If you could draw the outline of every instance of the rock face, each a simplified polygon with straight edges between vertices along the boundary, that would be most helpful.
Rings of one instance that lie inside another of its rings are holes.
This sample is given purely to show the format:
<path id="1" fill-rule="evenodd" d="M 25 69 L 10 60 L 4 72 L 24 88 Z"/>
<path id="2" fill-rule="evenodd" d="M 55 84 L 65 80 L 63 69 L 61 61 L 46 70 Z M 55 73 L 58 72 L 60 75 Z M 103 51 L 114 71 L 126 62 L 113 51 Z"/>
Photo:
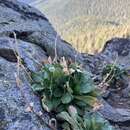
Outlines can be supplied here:
<path id="1" fill-rule="evenodd" d="M 0 56 L 3 57 L 9 61 L 13 62 L 17 62 L 17 55 L 22 59 L 25 65 L 29 70 L 33 71 L 37 71 L 39 67 L 40 67 L 42 63 L 39 63 L 45 60 L 47 60 L 47 57 L 45 52 L 38 46 L 37 45 L 26 42 L 19 40 L 15 41 L 14 39 L 6 37 L 2 37 L 4 38 L 0 38 Z"/>
<path id="2" fill-rule="evenodd" d="M 106 64 L 115 63 L 117 65 L 121 66 L 123 68 L 127 69 L 129 71 L 130 67 L 129 69 L 130 63 L 129 61 L 130 57 L 130 41 L 129 39 L 121 38 L 114 38 L 110 40 L 106 42 L 106 43 L 103 50 L 102 51 L 102 52 L 96 55 L 83 54 L 84 60 L 84 62 L 90 66 L 92 72 L 96 74 L 100 74 L 103 68 Z"/>
<path id="3" fill-rule="evenodd" d="M 30 85 L 30 80 L 28 76 L 28 70 L 33 71 L 37 71 L 41 67 L 41 63 L 46 60 L 48 56 L 55 57 L 55 56 L 59 57 L 64 56 L 69 59 L 70 58 L 75 60 L 75 55 L 77 55 L 77 60 L 82 63 L 82 56 L 72 48 L 70 44 L 60 39 L 60 38 L 51 25 L 44 15 L 35 9 L 27 5 L 20 3 L 15 0 L 2 0 L 0 3 L 0 130 L 50 130 L 45 123 L 48 123 L 49 117 L 43 110 L 39 99 L 32 91 Z M 21 61 L 24 66 L 20 65 Z M 31 107 L 32 110 L 28 109 Z M 20 62 L 19 57 L 21 60 Z"/>
<path id="4" fill-rule="evenodd" d="M 94 75 L 96 78 L 96 80 L 100 81 L 102 80 L 101 75 L 101 73 L 105 65 L 106 66 L 108 64 L 113 63 L 127 70 L 129 76 L 130 74 L 130 41 L 129 39 L 121 38 L 114 38 L 108 41 L 107 41 L 102 52 L 96 55 L 83 54 L 84 60 L 85 63 L 90 66 L 91 71 Z M 113 123 L 119 126 L 119 130 L 129 130 L 130 128 L 129 123 L 130 125 L 130 112 L 129 114 L 130 104 L 129 100 L 130 98 L 130 78 L 126 76 L 126 80 L 125 78 L 121 87 L 123 88 L 123 89 L 119 91 L 118 90 L 112 91 L 114 90 L 109 89 L 103 97 L 105 100 L 102 101 L 102 102 L 104 106 L 99 110 L 102 115 L 108 120 Z"/>
<path id="5" fill-rule="evenodd" d="M 64 56 L 68 59 L 72 59 L 84 64 L 85 67 L 90 69 L 94 76 L 96 76 L 100 79 L 101 75 L 101 71 L 105 64 L 111 63 L 115 63 L 128 70 L 129 73 L 130 61 L 129 63 L 130 55 L 130 40 L 126 39 L 118 38 L 113 39 L 107 42 L 102 52 L 95 56 L 87 54 L 79 54 L 76 50 L 72 48 L 70 44 L 62 40 L 58 34 L 55 31 L 45 16 L 35 9 L 27 5 L 20 3 L 15 0 L 4 0 L 0 2 L 0 130 L 50 130 L 47 126 L 48 121 L 50 118 L 48 114 L 43 111 L 39 98 L 39 97 L 32 92 L 29 81 L 31 80 L 28 75 L 29 71 L 36 71 L 40 68 L 43 61 L 47 60 L 48 56 L 55 57 L 60 57 Z M 109 96 L 113 97 L 114 99 L 106 97 L 103 101 L 104 107 L 100 108 L 100 113 L 107 119 L 120 127 L 121 125 L 121 130 L 129 130 L 130 127 L 126 128 L 130 122 L 130 114 L 128 110 L 130 109 L 129 95 L 128 90 L 130 91 L 130 83 L 128 79 L 127 81 L 129 85 L 126 85 L 122 92 L 109 92 Z M 123 105 L 117 104 L 115 106 L 114 102 L 123 103 Z M 24 66 L 21 65 L 21 61 L 22 63 Z"/>
<path id="6" fill-rule="evenodd" d="M 60 56 L 71 57 L 69 58 L 75 59 L 75 55 L 78 53 L 71 47 L 71 45 L 64 41 L 60 39 L 60 38 L 53 28 L 44 15 L 35 9 L 29 6 L 15 1 L 9 0 L 3 0 L 5 1 L 0 1 L 0 36 L 4 36 L 13 37 L 13 32 L 15 32 L 17 36 L 17 38 L 26 41 L 31 42 L 31 43 L 39 45 L 42 48 L 47 52 L 47 54 L 54 57 L 55 55 L 55 50 L 57 50 L 57 55 Z M 77 57 L 78 61 L 82 61 L 82 58 L 80 54 L 78 54 Z"/>
<path id="7" fill-rule="evenodd" d="M 31 88 L 28 82 L 25 77 L 24 71 L 22 70 L 20 70 L 20 79 L 22 79 L 19 87 L 16 83 L 16 79 L 15 75 L 17 74 L 17 65 L 16 63 L 12 63 L 2 58 L 0 58 L 0 71 L 1 69 L 0 76 L 0 130 L 26 130 L 50 130 L 45 126 L 44 122 L 41 121 L 35 113 L 28 112 L 26 109 L 28 108 L 30 103 L 34 103 L 34 111 L 37 113 L 41 111 L 43 111 L 42 110 L 38 97 L 37 97 L 32 93 Z"/>
<path id="8" fill-rule="evenodd" d="M 130 56 L 130 41 L 129 39 L 119 38 L 114 38 L 107 42 L 106 43 L 102 52 L 97 55 L 88 57 L 87 55 L 86 58 L 86 62 L 89 63 L 90 67 L 94 74 L 98 76 L 99 77 L 101 77 L 101 72 L 103 68 L 106 64 L 113 63 L 120 66 L 122 68 L 127 69 L 125 70 L 129 73 L 127 74 L 130 75 L 130 60 L 129 62 Z M 125 80 L 124 78 L 124 82 L 122 85 L 124 86 L 121 86 L 123 89 L 119 91 L 117 90 L 113 91 L 109 90 L 109 94 L 106 101 L 104 99 L 103 103 L 104 107 L 101 108 L 100 111 L 105 118 L 109 120 L 109 121 L 119 125 L 121 130 L 129 130 L 130 128 L 129 123 L 130 125 L 130 115 L 129 111 L 130 107 L 130 101 L 129 103 L 130 95 L 129 97 L 130 91 L 130 78 L 128 77 L 127 76 Z M 99 79 L 100 81 L 100 78 Z M 105 98 L 106 100 L 106 97 Z M 125 127 L 126 126 L 128 127 Z"/>
<path id="9" fill-rule="evenodd" d="M 130 69 L 129 67 L 130 65 L 129 58 L 130 60 L 130 39 L 118 38 L 113 38 L 113 39 L 107 42 L 103 50 L 100 55 L 104 55 L 105 56 L 105 60 L 109 58 L 109 62 L 115 62 L 115 63 L 120 65 L 126 69 Z"/>

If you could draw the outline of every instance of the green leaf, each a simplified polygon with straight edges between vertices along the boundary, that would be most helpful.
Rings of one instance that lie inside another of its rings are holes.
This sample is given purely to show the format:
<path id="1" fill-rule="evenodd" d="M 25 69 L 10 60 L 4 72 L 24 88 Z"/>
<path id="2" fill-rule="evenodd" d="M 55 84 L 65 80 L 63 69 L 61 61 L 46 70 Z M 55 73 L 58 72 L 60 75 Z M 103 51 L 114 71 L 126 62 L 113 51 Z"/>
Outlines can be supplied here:
<path id="1" fill-rule="evenodd" d="M 66 122 L 62 124 L 62 126 L 63 130 L 71 130 L 69 123 Z"/>
<path id="2" fill-rule="evenodd" d="M 68 92 L 72 94 L 73 92 L 73 91 L 69 84 L 69 81 L 66 81 L 66 88 Z"/>
<path id="3" fill-rule="evenodd" d="M 42 105 L 45 111 L 46 109 L 47 112 L 51 112 L 53 109 L 53 104 L 50 100 L 46 100 L 42 99 Z"/>
<path id="4" fill-rule="evenodd" d="M 32 73 L 32 75 L 31 75 L 34 82 L 35 82 L 39 83 L 43 81 L 43 78 L 40 72 L 36 73 Z"/>
<path id="5" fill-rule="evenodd" d="M 86 128 L 88 129 L 86 130 L 90 130 L 91 128 L 91 119 L 89 117 L 85 117 L 87 118 L 84 118 L 83 126 Z"/>
<path id="6" fill-rule="evenodd" d="M 44 86 L 43 86 L 39 84 L 34 84 L 30 87 L 32 88 L 34 92 L 39 92 L 44 90 Z"/>
<path id="7" fill-rule="evenodd" d="M 87 104 L 91 106 L 92 106 L 97 102 L 97 98 L 92 96 L 74 96 L 75 99 L 82 101 Z"/>
<path id="8" fill-rule="evenodd" d="M 60 78 L 64 76 L 63 70 L 60 68 L 56 68 L 56 69 L 53 73 L 53 77 L 58 78 Z"/>
<path id="9" fill-rule="evenodd" d="M 54 97 L 61 97 L 62 96 L 62 92 L 61 89 L 57 88 L 55 88 L 53 92 Z"/>
<path id="10" fill-rule="evenodd" d="M 85 111 L 85 108 L 83 108 L 76 106 L 76 107 L 78 114 L 78 115 L 83 116 Z"/>
<path id="11" fill-rule="evenodd" d="M 55 70 L 55 68 L 56 67 L 53 66 L 49 67 L 49 71 L 52 72 L 56 71 Z"/>
<path id="12" fill-rule="evenodd" d="M 61 104 L 57 107 L 56 112 L 59 113 L 66 110 L 67 108 L 66 104 Z"/>
<path id="13" fill-rule="evenodd" d="M 86 94 L 91 92 L 95 90 L 94 82 L 92 80 L 88 74 L 87 73 L 85 74 L 84 75 L 82 79 L 82 81 L 80 87 L 80 91 L 82 94 Z"/>
<path id="14" fill-rule="evenodd" d="M 66 112 L 64 111 L 62 112 L 56 115 L 58 116 L 55 116 L 59 119 L 64 120 L 70 123 L 70 124 L 74 124 L 73 120 L 69 114 Z"/>
<path id="15" fill-rule="evenodd" d="M 74 94 L 80 94 L 80 90 L 81 88 L 80 84 L 76 84 L 73 88 L 74 92 Z"/>
<path id="16" fill-rule="evenodd" d="M 76 100 L 75 99 L 75 104 L 76 104 L 80 107 L 86 107 L 86 103 L 82 101 Z"/>
<path id="17" fill-rule="evenodd" d="M 56 109 L 61 102 L 60 98 L 47 99 L 46 97 L 46 99 L 42 99 L 42 105 L 45 110 L 49 112 L 51 112 L 51 111 Z"/>
<path id="18" fill-rule="evenodd" d="M 66 93 L 62 96 L 61 100 L 63 104 L 66 104 L 70 103 L 73 99 L 73 95 L 69 94 L 71 93 Z"/>
<path id="19" fill-rule="evenodd" d="M 100 114 L 95 112 L 96 113 L 87 113 L 84 117 L 84 124 L 83 122 L 84 126 L 88 129 L 86 130 L 114 130 L 112 126 L 108 123 L 109 122 L 105 120 Z"/>
<path id="20" fill-rule="evenodd" d="M 53 98 L 52 102 L 53 104 L 53 108 L 56 109 L 61 103 L 61 99 L 59 98 Z"/>
<path id="21" fill-rule="evenodd" d="M 44 75 L 44 79 L 49 79 L 49 76 L 47 72 L 45 71 L 43 75 Z"/>
<path id="22" fill-rule="evenodd" d="M 61 119 L 66 121 L 72 126 L 73 130 L 80 130 L 78 125 L 79 125 L 77 121 L 76 121 L 66 112 L 62 112 L 58 114 L 57 113 L 57 118 Z"/>

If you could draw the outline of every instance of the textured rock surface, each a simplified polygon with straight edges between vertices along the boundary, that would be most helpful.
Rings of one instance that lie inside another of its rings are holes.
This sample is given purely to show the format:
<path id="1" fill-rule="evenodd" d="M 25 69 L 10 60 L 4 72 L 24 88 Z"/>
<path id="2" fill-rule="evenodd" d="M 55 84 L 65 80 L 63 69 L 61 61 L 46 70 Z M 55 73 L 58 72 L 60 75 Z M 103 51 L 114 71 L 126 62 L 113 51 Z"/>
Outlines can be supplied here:
<path id="1" fill-rule="evenodd" d="M 34 111 L 37 113 L 42 110 L 38 97 L 35 96 L 31 90 L 29 83 L 26 79 L 23 70 L 20 71 L 20 75 L 21 83 L 19 87 L 16 82 L 16 81 L 17 65 L 16 63 L 12 63 L 2 58 L 0 58 L 0 130 L 43 130 L 47 130 L 47 128 L 44 123 L 38 118 L 36 114 L 29 112 L 26 111 L 30 103 L 34 103 Z"/>
<path id="2" fill-rule="evenodd" d="M 101 80 L 101 72 L 103 68 L 106 64 L 113 63 L 120 66 L 122 68 L 126 69 L 129 75 L 130 67 L 130 41 L 129 39 L 119 38 L 115 38 L 107 42 L 106 43 L 102 52 L 97 55 L 93 56 L 89 56 L 91 57 L 89 59 L 87 55 L 86 58 L 86 62 L 89 63 L 90 67 L 94 74 L 96 74 L 99 80 Z M 121 130 L 129 130 L 130 128 L 129 123 L 130 125 L 130 114 L 128 110 L 130 109 L 130 101 L 129 103 L 130 96 L 129 98 L 130 90 L 130 80 L 127 76 L 125 80 L 124 78 L 124 82 L 122 87 L 123 89 L 119 91 L 118 90 L 113 92 L 113 91 L 110 90 L 109 92 L 110 92 L 107 98 L 107 102 L 103 102 L 104 107 L 102 107 L 100 111 L 104 116 L 104 117 L 110 121 L 115 123 L 119 126 Z M 128 127 L 125 127 L 126 126 Z"/>
<path id="3" fill-rule="evenodd" d="M 103 51 L 101 52 L 101 56 L 102 55 L 106 56 L 105 60 L 107 59 L 111 60 L 108 62 L 116 62 L 114 63 L 118 64 L 127 69 L 129 69 L 130 63 L 129 61 L 130 57 L 130 41 L 129 39 L 121 38 L 115 38 L 107 42 L 105 46 Z"/>
<path id="4" fill-rule="evenodd" d="M 38 46 L 30 43 L 19 40 L 15 40 L 7 37 L 2 37 L 4 38 L 0 38 L 0 56 L 3 57 L 8 60 L 13 62 L 17 62 L 17 55 L 20 56 L 20 57 L 23 61 L 25 65 L 29 70 L 33 71 L 37 71 L 41 66 L 43 61 L 48 59 L 47 58 L 46 53 Z"/>
<path id="5" fill-rule="evenodd" d="M 49 129 L 43 121 L 43 119 L 48 123 L 49 116 L 43 112 L 40 102 L 39 98 L 35 95 L 33 93 L 30 87 L 29 79 L 27 78 L 27 74 L 23 68 L 18 66 L 16 54 L 17 55 L 18 53 L 27 70 L 37 71 L 41 65 L 42 62 L 49 56 L 55 57 L 55 51 L 57 51 L 58 57 L 64 56 L 68 58 L 75 60 L 75 56 L 78 62 L 86 64 L 86 66 L 90 65 L 89 66 L 95 77 L 95 74 L 100 81 L 101 79 L 101 72 L 105 64 L 111 63 L 115 63 L 128 70 L 129 72 L 130 62 L 129 63 L 130 55 L 130 40 L 126 39 L 116 38 L 109 41 L 106 44 L 103 51 L 97 55 L 93 56 L 94 55 L 82 54 L 82 55 L 74 50 L 69 44 L 62 40 L 60 38 L 55 31 L 43 14 L 31 7 L 27 5 L 18 2 L 14 0 L 5 0 L 0 2 L 0 130 L 44 130 Z M 108 120 L 120 127 L 121 125 L 121 130 L 129 130 L 130 128 L 128 125 L 130 123 L 130 115 L 128 111 L 130 109 L 129 94 L 128 92 L 126 97 L 121 95 L 126 95 L 129 89 L 126 84 L 126 89 L 123 89 L 122 92 L 110 92 L 107 100 L 103 101 L 104 107 L 101 108 L 100 111 L 104 116 Z M 27 112 L 26 110 L 30 103 L 33 104 L 34 112 Z M 40 111 L 44 114 L 40 119 L 38 115 Z M 14 32 L 16 33 L 17 40 L 14 39 Z M 20 83 L 18 78 L 15 77 L 20 77 Z M 119 103 L 123 103 L 123 105 L 117 104 Z M 108 98 L 111 96 L 113 98 Z M 128 126 L 128 128 L 124 127 Z"/>
<path id="6" fill-rule="evenodd" d="M 103 106 L 99 111 L 106 119 L 112 122 L 117 123 L 124 123 L 128 122 L 126 123 L 130 122 L 130 112 L 128 112 L 128 109 L 122 109 L 118 108 L 116 109 L 110 105 L 105 101 L 102 101 Z"/>
<path id="7" fill-rule="evenodd" d="M 13 33 L 14 31 L 17 35 L 17 38 L 22 40 L 30 42 L 36 44 L 40 46 L 46 51 L 48 55 L 50 55 L 54 57 L 55 53 L 55 48 L 57 48 L 57 55 L 60 56 L 66 56 L 64 57 L 75 59 L 75 56 L 77 53 L 77 59 L 78 61 L 82 62 L 82 58 L 81 55 L 76 52 L 71 46 L 71 45 L 64 41 L 60 39 L 60 38 L 51 25 L 42 13 L 41 13 L 35 9 L 29 6 L 15 1 L 9 0 L 3 0 L 5 1 L 0 1 L 0 36 L 6 36 L 13 37 Z M 56 42 L 56 46 L 55 44 Z"/>
<path id="8" fill-rule="evenodd" d="M 41 67 L 43 61 L 46 60 L 47 60 L 47 58 L 46 54 L 40 47 L 30 43 L 19 40 L 16 40 L 6 37 L 2 38 L 0 38 L 0 56 L 3 57 L 8 60 L 13 62 L 17 62 L 17 55 L 22 59 L 25 65 L 29 70 L 33 71 L 37 71 L 39 67 Z"/>
<path id="9" fill-rule="evenodd" d="M 84 60 L 85 63 L 88 64 L 92 72 L 96 77 L 95 79 L 100 82 L 102 80 L 101 75 L 101 73 L 103 69 L 106 64 L 113 63 L 120 66 L 122 68 L 126 69 L 129 75 L 130 75 L 130 41 L 129 39 L 121 38 L 114 38 L 108 41 L 107 41 L 102 52 L 96 55 L 83 54 Z M 123 89 L 119 91 L 118 90 L 116 91 L 107 90 L 106 95 L 102 98 L 106 99 L 102 101 L 103 105 L 104 105 L 100 110 L 100 112 L 104 117 L 115 125 L 116 123 L 116 129 L 123 130 L 129 130 L 130 128 L 129 123 L 130 125 L 130 114 L 128 110 L 130 110 L 130 87 L 130 79 L 129 77 L 125 77 L 127 78 L 123 80 L 123 86 L 121 86 Z"/>
<path id="10" fill-rule="evenodd" d="M 45 16 L 35 9 L 27 5 L 18 2 L 14 0 L 5 0 L 0 2 L 0 71 L 1 69 L 0 76 L 0 130 L 41 130 L 46 130 L 49 128 L 45 126 L 44 120 L 48 123 L 49 116 L 43 112 L 40 102 L 39 98 L 35 95 L 33 93 L 30 87 L 29 81 L 23 68 L 18 66 L 17 59 L 16 55 L 19 55 L 27 70 L 36 71 L 40 66 L 43 61 L 47 59 L 47 56 L 52 56 L 53 58 L 56 50 L 58 57 L 63 56 L 67 57 L 68 59 L 71 58 L 75 61 L 75 55 L 78 54 L 77 58 L 79 62 L 82 62 L 82 56 L 76 52 L 69 44 L 64 41 L 62 41 L 53 28 L 49 22 L 45 17 Z M 33 103 L 33 108 L 34 112 L 27 112 L 26 109 L 31 104 Z M 43 113 L 40 119 L 38 116 L 39 112 Z M 17 77 L 19 72 L 20 83 L 18 87 L 19 80 Z M 17 42 L 14 38 L 14 31 L 17 38 Z"/>
<path id="11" fill-rule="evenodd" d="M 82 56 L 71 47 L 71 45 L 60 39 L 60 38 L 51 25 L 44 15 L 35 9 L 27 5 L 20 3 L 15 0 L 2 0 L 0 3 L 0 130 L 45 130 L 50 129 L 44 124 L 48 123 L 49 117 L 46 113 L 43 112 L 40 102 L 39 98 L 33 93 L 30 86 L 29 79 L 27 79 L 27 73 L 25 70 L 37 71 L 41 65 L 42 62 L 47 59 L 48 55 L 54 57 L 56 51 L 58 57 L 64 56 L 69 59 L 70 58 L 75 59 L 75 55 L 77 55 L 77 60 L 82 63 Z M 22 60 L 22 62 L 26 68 L 21 67 L 23 66 L 18 66 L 18 59 L 17 54 Z M 33 103 L 33 108 L 34 112 L 27 112 L 26 109 L 31 104 Z M 43 113 L 40 119 L 38 115 L 39 112 Z M 20 83 L 18 87 L 19 79 L 20 77 Z M 16 38 L 14 37 L 16 33 Z"/>
<path id="12" fill-rule="evenodd" d="M 104 66 L 107 64 L 113 63 L 120 66 L 121 67 L 127 69 L 129 72 L 130 70 L 130 61 L 129 63 L 130 55 L 130 41 L 129 39 L 121 38 L 114 38 L 110 40 L 106 42 L 106 43 L 103 50 L 102 51 L 102 52 L 96 55 L 93 55 L 83 54 L 84 60 L 84 62 L 90 66 L 92 72 L 96 74 L 100 74 Z"/>

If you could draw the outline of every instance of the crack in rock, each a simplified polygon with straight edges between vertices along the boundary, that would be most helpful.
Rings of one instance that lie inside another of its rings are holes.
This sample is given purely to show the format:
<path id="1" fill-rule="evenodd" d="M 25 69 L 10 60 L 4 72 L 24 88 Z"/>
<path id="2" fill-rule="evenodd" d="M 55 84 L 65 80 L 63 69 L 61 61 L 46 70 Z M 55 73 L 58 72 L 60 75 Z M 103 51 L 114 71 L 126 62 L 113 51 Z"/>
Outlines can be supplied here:
<path id="1" fill-rule="evenodd" d="M 38 70 L 42 65 L 42 62 L 48 59 L 47 58 L 47 57 L 45 52 L 38 46 L 28 42 L 20 41 L 22 40 L 17 40 L 17 44 L 16 41 L 14 39 L 6 37 L 2 38 L 0 38 L 0 56 L 4 58 L 9 61 L 13 62 L 17 62 L 17 55 L 21 58 L 26 66 L 29 70 L 34 71 Z"/>
<path id="2" fill-rule="evenodd" d="M 0 49 L 0 56 L 11 62 L 17 62 L 17 58 L 13 50 L 9 49 Z"/>

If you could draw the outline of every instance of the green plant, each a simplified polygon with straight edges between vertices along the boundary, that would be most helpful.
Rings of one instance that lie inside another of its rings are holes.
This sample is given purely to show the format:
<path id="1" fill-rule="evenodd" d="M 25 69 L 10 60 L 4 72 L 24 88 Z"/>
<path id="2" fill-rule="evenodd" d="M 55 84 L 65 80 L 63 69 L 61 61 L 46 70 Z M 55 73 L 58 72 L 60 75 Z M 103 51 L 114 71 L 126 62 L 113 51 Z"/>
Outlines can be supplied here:
<path id="1" fill-rule="evenodd" d="M 95 87 L 93 82 L 88 73 L 84 71 L 76 64 L 70 63 L 72 64 L 67 64 L 66 61 L 64 61 L 60 63 L 45 64 L 41 70 L 39 72 L 35 73 L 32 74 L 32 78 L 34 82 L 32 83 L 32 87 L 33 91 L 39 93 L 42 99 L 42 104 L 43 108 L 49 112 L 53 111 L 57 112 L 61 112 L 67 109 L 69 105 L 73 105 L 77 107 L 77 108 L 81 114 L 84 112 L 84 108 L 88 108 L 87 109 L 94 105 L 97 101 L 96 97 L 97 95 Z"/>
<path id="2" fill-rule="evenodd" d="M 117 83 L 121 82 L 120 83 L 124 80 L 124 78 L 127 74 L 127 73 L 125 69 L 121 69 L 121 68 L 113 64 L 109 64 L 105 66 L 102 73 L 102 77 L 105 78 L 107 83 L 111 86 L 116 86 L 117 88 L 116 84 L 117 86 Z"/>
<path id="3" fill-rule="evenodd" d="M 97 100 L 98 92 L 95 86 L 93 81 L 90 76 L 88 72 L 84 71 L 78 64 L 74 63 L 67 63 L 67 61 L 63 58 L 59 63 L 55 62 L 50 62 L 44 65 L 39 72 L 33 73 L 32 74 L 32 80 L 33 78 L 32 87 L 33 91 L 39 94 L 40 95 L 43 108 L 48 112 L 55 112 L 56 116 L 57 119 L 61 119 L 65 122 L 61 122 L 63 130 L 113 130 L 111 129 L 107 129 L 111 126 L 107 127 L 105 122 L 99 118 L 92 116 L 94 115 L 89 115 L 90 112 L 99 105 L 99 101 Z M 87 116 L 85 116 L 86 114 L 87 112 Z"/>
<path id="4" fill-rule="evenodd" d="M 62 129 L 65 130 L 114 130 L 112 126 L 110 126 L 110 124 L 98 113 L 97 112 L 95 113 L 92 112 L 88 113 L 82 117 L 77 114 L 79 113 L 75 112 L 77 111 L 73 109 L 76 109 L 71 106 L 70 111 L 69 109 L 69 113 L 65 112 L 62 112 L 59 114 L 57 116 L 58 119 L 61 119 L 65 121 L 62 126 Z"/>

